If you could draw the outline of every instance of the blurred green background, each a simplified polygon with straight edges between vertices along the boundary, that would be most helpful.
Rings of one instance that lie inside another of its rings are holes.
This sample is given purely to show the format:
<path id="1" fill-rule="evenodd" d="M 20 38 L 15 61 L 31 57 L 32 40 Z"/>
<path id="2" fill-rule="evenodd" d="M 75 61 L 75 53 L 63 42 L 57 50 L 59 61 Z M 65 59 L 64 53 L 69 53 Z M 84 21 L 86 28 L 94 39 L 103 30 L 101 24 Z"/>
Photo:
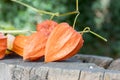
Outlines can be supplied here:
<path id="1" fill-rule="evenodd" d="M 109 56 L 115 58 L 116 58 L 120 57 L 120 0 L 79 0 L 79 7 L 80 15 L 77 21 L 75 29 L 79 31 L 84 29 L 84 27 L 89 26 L 93 32 L 99 33 L 99 34 L 108 39 L 108 41 L 107 43 L 92 35 L 88 33 L 83 36 L 85 41 L 84 44 L 83 48 L 80 51 L 80 53 L 85 54 L 92 54 L 96 55 Z M 49 19 L 50 16 L 46 15 L 41 15 L 28 8 L 25 7 L 17 3 L 13 2 L 9 0 L 0 0 L 0 29 L 7 30 L 21 29 L 21 30 L 25 29 L 30 30 L 35 30 L 35 27 L 37 23 L 47 19 Z M 74 11 L 75 9 L 75 0 L 18 0 L 21 1 L 37 8 L 43 10 L 54 12 L 66 13 L 67 12 Z M 71 26 L 73 23 L 75 15 L 69 15 L 71 16 L 59 17 L 55 17 L 54 20 L 58 22 L 68 22 Z"/>

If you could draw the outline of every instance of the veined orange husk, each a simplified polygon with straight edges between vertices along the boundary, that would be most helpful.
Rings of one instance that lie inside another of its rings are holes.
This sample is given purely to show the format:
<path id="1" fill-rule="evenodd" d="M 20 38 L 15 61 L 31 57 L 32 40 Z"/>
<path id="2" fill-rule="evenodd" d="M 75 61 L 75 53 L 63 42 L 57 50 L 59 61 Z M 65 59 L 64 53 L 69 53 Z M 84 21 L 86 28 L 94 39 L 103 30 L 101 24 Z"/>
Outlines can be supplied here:
<path id="1" fill-rule="evenodd" d="M 44 55 L 45 51 L 45 47 L 48 37 L 44 35 L 44 34 L 40 32 L 35 32 L 37 33 L 34 33 L 30 36 L 29 37 L 27 40 L 26 44 L 24 48 L 23 57 L 24 60 L 34 61 L 39 59 Z"/>
<path id="2" fill-rule="evenodd" d="M 59 60 L 60 61 L 61 60 L 65 60 L 75 55 L 80 49 L 83 45 L 84 40 L 81 38 L 83 40 L 80 40 L 80 41 L 76 48 L 68 55 Z"/>
<path id="3" fill-rule="evenodd" d="M 5 57 L 5 53 L 7 49 L 7 39 L 1 32 L 0 34 L 0 59 L 3 59 Z"/>
<path id="4" fill-rule="evenodd" d="M 50 62 L 55 61 L 68 59 L 69 58 L 76 54 L 83 45 L 84 40 L 83 39 L 81 34 L 80 34 L 71 27 L 70 28 L 69 24 L 65 23 L 60 23 L 62 24 L 58 24 L 54 29 L 50 35 L 47 41 L 45 51 L 45 62 Z"/>
<path id="5" fill-rule="evenodd" d="M 42 22 L 38 24 L 37 25 L 37 32 L 32 34 L 28 39 L 26 44 L 24 48 L 24 53 L 23 58 L 24 60 L 35 61 L 39 59 L 43 56 L 44 56 L 45 52 L 45 48 L 47 40 L 52 30 L 56 27 L 57 23 L 55 21 L 49 20 L 47 20 Z"/>
<path id="6" fill-rule="evenodd" d="M 13 47 L 12 51 L 13 51 L 17 54 L 21 56 L 23 56 L 23 51 L 24 47 L 26 44 L 26 43 L 28 36 L 21 35 L 17 35 L 19 36 L 16 36 L 14 42 L 13 43 Z"/>
<path id="7" fill-rule="evenodd" d="M 48 36 L 50 35 L 51 31 L 55 28 L 58 23 L 52 20 L 46 20 L 38 24 L 37 25 L 37 31 L 39 31 Z"/>

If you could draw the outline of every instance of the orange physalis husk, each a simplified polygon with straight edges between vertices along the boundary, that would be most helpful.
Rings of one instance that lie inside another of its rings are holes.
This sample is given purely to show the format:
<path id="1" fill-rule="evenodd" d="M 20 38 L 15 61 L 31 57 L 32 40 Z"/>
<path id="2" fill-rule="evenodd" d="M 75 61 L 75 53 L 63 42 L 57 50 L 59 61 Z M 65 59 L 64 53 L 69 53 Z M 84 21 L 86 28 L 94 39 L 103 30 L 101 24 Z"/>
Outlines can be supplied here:
<path id="1" fill-rule="evenodd" d="M 37 32 L 32 34 L 28 39 L 24 49 L 24 53 L 23 58 L 25 60 L 34 61 L 40 59 L 43 55 L 44 57 L 45 52 L 45 48 L 47 40 L 52 30 L 56 27 L 57 23 L 55 21 L 49 20 L 47 20 L 41 23 L 37 24 Z"/>
<path id="2" fill-rule="evenodd" d="M 51 33 L 46 44 L 45 55 L 45 62 L 49 62 L 63 60 L 67 59 L 71 57 L 76 54 L 83 45 L 84 40 L 83 39 L 81 34 L 80 34 L 71 27 L 70 28 L 69 24 L 65 23 L 60 23 L 62 24 L 58 24 Z"/>
<path id="3" fill-rule="evenodd" d="M 15 37 L 15 39 L 13 43 L 13 47 L 12 51 L 21 56 L 23 56 L 23 51 L 24 47 L 26 44 L 26 43 L 28 36 L 20 35 L 19 35 Z"/>
<path id="4" fill-rule="evenodd" d="M 30 36 L 29 37 L 27 40 L 26 44 L 24 48 L 23 57 L 24 60 L 34 61 L 39 59 L 44 55 L 45 51 L 45 47 L 48 37 L 44 35 L 44 34 L 40 32 L 35 32 L 37 33 L 34 33 Z"/>
<path id="5" fill-rule="evenodd" d="M 0 34 L 0 59 L 3 59 L 5 57 L 5 53 L 7 49 L 7 39 L 1 32 Z"/>
<path id="6" fill-rule="evenodd" d="M 49 36 L 49 35 L 51 32 L 55 27 L 58 23 L 54 21 L 50 20 L 47 20 L 42 22 L 38 24 L 37 25 L 37 31 L 39 31 L 48 36 Z"/>

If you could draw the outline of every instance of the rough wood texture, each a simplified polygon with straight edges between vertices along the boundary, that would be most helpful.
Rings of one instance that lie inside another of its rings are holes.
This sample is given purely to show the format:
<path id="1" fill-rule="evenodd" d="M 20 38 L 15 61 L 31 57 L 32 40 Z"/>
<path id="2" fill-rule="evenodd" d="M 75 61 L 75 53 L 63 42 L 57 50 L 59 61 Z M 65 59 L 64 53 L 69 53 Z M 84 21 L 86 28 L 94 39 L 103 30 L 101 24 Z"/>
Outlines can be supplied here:
<path id="1" fill-rule="evenodd" d="M 71 60 L 67 60 L 62 62 L 58 62 L 44 63 L 43 61 L 33 62 L 25 62 L 20 58 L 12 58 L 8 59 L 0 60 L 0 80 L 120 80 L 120 71 L 114 71 L 105 69 L 102 67 L 97 66 L 95 63 L 83 63 L 82 60 L 75 60 L 75 58 L 71 58 Z M 110 61 L 110 59 L 107 60 Z"/>
<path id="2" fill-rule="evenodd" d="M 112 58 L 108 57 L 99 56 L 89 55 L 75 55 L 73 58 L 80 60 L 83 62 L 88 63 L 95 63 L 97 65 L 101 67 L 108 68 L 108 67 L 113 60 Z"/>
<path id="3" fill-rule="evenodd" d="M 113 70 L 119 70 L 120 72 L 120 59 L 117 59 L 113 61 L 108 68 L 108 69 Z"/>

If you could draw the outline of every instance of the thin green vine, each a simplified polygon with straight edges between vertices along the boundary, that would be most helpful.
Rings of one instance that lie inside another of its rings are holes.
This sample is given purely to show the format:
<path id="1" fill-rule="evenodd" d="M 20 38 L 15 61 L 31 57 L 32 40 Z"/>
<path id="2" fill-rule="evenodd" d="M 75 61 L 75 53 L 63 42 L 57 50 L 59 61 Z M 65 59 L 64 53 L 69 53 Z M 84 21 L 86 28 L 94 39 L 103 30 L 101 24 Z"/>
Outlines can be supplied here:
<path id="1" fill-rule="evenodd" d="M 73 12 L 69 12 L 57 15 L 60 16 L 58 17 L 65 16 L 75 14 L 79 13 L 77 12 L 79 11 L 71 11 Z"/>
<path id="2" fill-rule="evenodd" d="M 98 37 L 106 42 L 108 42 L 106 41 L 108 40 L 103 37 L 92 31 L 90 31 L 90 33 Z"/>
<path id="3" fill-rule="evenodd" d="M 17 34 L 22 33 L 33 33 L 37 31 L 35 31 L 23 30 L 0 30 L 1 33 L 6 33 L 10 34 L 8 33 L 12 34 L 16 34 L 17 32 Z"/>
<path id="4" fill-rule="evenodd" d="M 79 7 L 78 2 L 79 4 L 78 0 L 76 0 L 76 10 L 74 11 L 61 14 L 58 12 L 55 13 L 42 10 L 39 10 L 33 7 L 28 5 L 28 4 L 21 2 L 17 0 L 10 0 L 13 1 L 29 8 L 30 8 L 35 11 L 41 14 L 46 14 L 51 16 L 50 19 L 51 20 L 56 16 L 57 17 L 66 16 L 76 14 L 73 24 L 73 29 L 75 29 L 76 22 L 78 17 L 80 13 L 79 11 Z M 89 27 L 85 27 L 87 28 L 84 28 L 84 30 L 78 33 L 81 33 L 83 36 L 83 33 L 88 33 L 88 32 L 98 37 L 106 42 L 107 42 L 107 39 L 104 38 L 96 33 L 92 31 L 91 31 Z M 0 32 L 5 33 L 22 33 L 31 32 L 35 32 L 33 31 L 28 31 L 24 30 L 26 31 L 22 30 L 23 31 L 19 30 L 13 30 L 15 31 L 11 30 L 13 31 L 0 31 Z"/>
<path id="5" fill-rule="evenodd" d="M 79 5 L 77 4 L 79 4 L 78 0 L 76 0 L 76 9 L 77 15 L 75 17 L 73 24 L 73 29 L 75 29 L 76 22 L 79 15 L 80 14 L 79 9 Z"/>
<path id="6" fill-rule="evenodd" d="M 26 7 L 30 8 L 36 12 L 40 13 L 40 14 L 47 14 L 47 15 L 51 15 L 50 19 L 53 19 L 55 16 L 60 17 L 60 16 L 68 16 L 68 15 L 72 15 L 72 14 L 79 14 L 79 11 L 78 11 L 78 0 L 76 0 L 76 10 L 71 12 L 63 13 L 63 14 L 61 14 L 57 12 L 58 13 L 48 12 L 48 11 L 40 10 L 33 7 L 25 3 L 23 3 L 24 2 L 18 1 L 18 0 L 11 0 L 11 1 L 18 3 Z M 76 22 L 74 22 L 74 25 Z M 76 20 L 75 20 L 76 21 Z"/>
<path id="7" fill-rule="evenodd" d="M 78 3 L 79 5 L 78 0 L 76 0 L 76 11 L 79 11 L 79 6 Z"/>
<path id="8" fill-rule="evenodd" d="M 106 39 L 98 34 L 90 30 L 90 27 L 85 27 L 82 32 L 81 30 L 79 33 L 83 35 L 84 33 L 88 33 L 88 32 L 96 36 L 106 42 L 107 42 L 107 39 Z"/>
<path id="9" fill-rule="evenodd" d="M 39 10 L 27 4 L 17 0 L 10 0 L 12 1 L 20 4 L 26 7 L 30 8 L 36 12 L 40 13 L 41 14 L 54 15 L 57 13 L 48 12 L 43 10 Z"/>
<path id="10" fill-rule="evenodd" d="M 73 25 L 73 29 L 75 29 L 76 22 L 78 17 L 80 13 L 78 12 L 74 20 Z"/>

